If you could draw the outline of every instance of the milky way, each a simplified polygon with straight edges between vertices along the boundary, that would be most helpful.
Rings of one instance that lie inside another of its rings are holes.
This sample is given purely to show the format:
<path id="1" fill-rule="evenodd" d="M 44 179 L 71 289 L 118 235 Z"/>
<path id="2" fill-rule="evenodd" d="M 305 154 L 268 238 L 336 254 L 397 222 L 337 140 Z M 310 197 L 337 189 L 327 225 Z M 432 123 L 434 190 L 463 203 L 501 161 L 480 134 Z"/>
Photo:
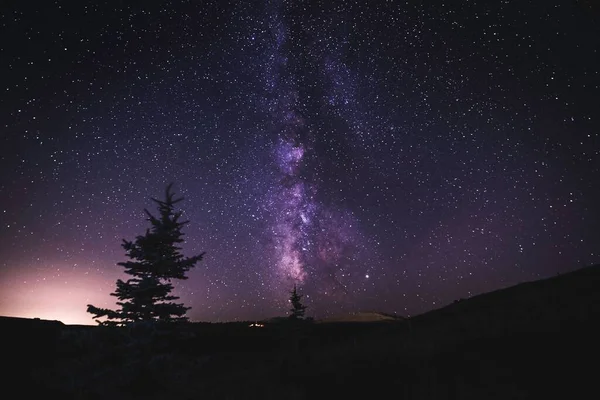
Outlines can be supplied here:
<path id="1" fill-rule="evenodd" d="M 0 9 L 0 155 L 0 314 L 59 319 L 71 323 L 92 323 L 84 305 L 112 306 L 116 278 L 122 277 L 122 238 L 130 240 L 145 230 L 144 210 L 170 181 L 185 199 L 181 205 L 187 219 L 185 253 L 207 252 L 205 258 L 176 289 L 193 320 L 221 321 L 272 317 L 287 313 L 289 292 L 295 283 L 304 295 L 309 315 L 319 317 L 363 310 L 414 315 L 472 295 L 599 262 L 600 147 L 599 88 L 600 23 L 598 9 L 586 2 L 534 1 L 530 2 L 356 1 L 213 1 L 197 3 L 118 5 L 93 2 L 59 1 L 41 5 L 11 4 Z"/>
<path id="2" fill-rule="evenodd" d="M 356 247 L 358 237 L 354 233 L 358 223 L 347 217 L 334 213 L 325 205 L 317 199 L 321 178 L 315 171 L 315 165 L 306 161 L 315 151 L 311 120 L 301 109 L 310 107 L 314 103 L 320 104 L 327 96 L 303 99 L 295 79 L 293 59 L 290 30 L 282 17 L 283 2 L 269 3 L 269 30 L 273 43 L 268 53 L 270 61 L 265 70 L 268 109 L 274 120 L 273 132 L 275 136 L 273 155 L 278 177 L 273 187 L 268 191 L 267 210 L 272 212 L 272 226 L 275 273 L 276 278 L 287 287 L 304 284 L 311 276 L 313 287 L 324 293 L 335 291 L 330 285 L 332 281 L 345 292 L 345 286 L 335 275 L 347 266 L 349 253 Z M 318 74 L 322 71 L 317 68 L 307 72 Z"/>

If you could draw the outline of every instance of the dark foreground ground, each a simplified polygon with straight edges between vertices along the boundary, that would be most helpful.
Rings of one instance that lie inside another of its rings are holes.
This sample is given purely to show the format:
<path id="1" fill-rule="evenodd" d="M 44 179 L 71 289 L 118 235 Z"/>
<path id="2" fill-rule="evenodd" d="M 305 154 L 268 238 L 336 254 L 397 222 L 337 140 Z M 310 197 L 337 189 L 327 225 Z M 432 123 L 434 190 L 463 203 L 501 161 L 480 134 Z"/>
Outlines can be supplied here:
<path id="1" fill-rule="evenodd" d="M 134 329 L 66 326 L 56 322 L 1 318 L 3 369 L 11 371 L 0 376 L 5 395 L 16 389 L 20 399 L 46 397 L 69 399 L 272 399 L 357 398 L 440 399 L 500 399 L 597 398 L 599 390 L 596 381 L 599 361 L 600 265 L 550 279 L 525 284 L 460 301 L 442 309 L 405 320 L 371 323 L 268 323 L 262 328 L 248 327 L 249 323 L 191 324 L 172 330 Z"/>

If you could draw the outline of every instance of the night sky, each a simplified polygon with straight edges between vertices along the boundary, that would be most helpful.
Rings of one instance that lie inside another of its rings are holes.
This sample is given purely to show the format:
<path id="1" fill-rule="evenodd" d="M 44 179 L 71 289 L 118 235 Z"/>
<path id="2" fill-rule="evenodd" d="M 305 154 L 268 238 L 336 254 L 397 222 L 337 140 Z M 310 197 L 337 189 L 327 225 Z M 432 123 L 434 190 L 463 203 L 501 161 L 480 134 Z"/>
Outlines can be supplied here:
<path id="1" fill-rule="evenodd" d="M 176 289 L 194 321 L 250 320 L 287 314 L 289 293 L 296 282 L 311 316 L 318 318 L 356 311 L 378 311 L 411 316 L 480 293 L 573 270 L 600 261 L 600 11 L 591 2 L 542 0 L 520 1 L 306 1 L 300 0 L 135 2 L 79 1 L 2 2 L 0 23 L 0 315 L 57 319 L 67 323 L 93 323 L 85 304 L 113 308 L 116 278 L 125 277 L 117 263 L 126 260 L 121 241 L 143 233 L 148 225 L 143 208 L 155 209 L 150 197 L 161 197 L 169 181 L 185 199 L 180 205 L 187 220 L 184 253 L 189 256 L 206 250 L 206 257 Z"/>

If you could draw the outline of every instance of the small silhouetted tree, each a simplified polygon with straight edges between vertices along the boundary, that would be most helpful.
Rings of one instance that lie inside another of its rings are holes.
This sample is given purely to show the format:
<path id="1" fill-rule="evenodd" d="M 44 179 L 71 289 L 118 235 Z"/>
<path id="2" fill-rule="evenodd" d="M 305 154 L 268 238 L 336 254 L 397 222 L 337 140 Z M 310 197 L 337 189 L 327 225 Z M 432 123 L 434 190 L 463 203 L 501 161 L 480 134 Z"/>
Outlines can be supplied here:
<path id="1" fill-rule="evenodd" d="M 175 205 L 184 199 L 182 198 L 175 199 L 171 190 L 173 184 L 168 184 L 164 201 L 151 198 L 157 205 L 159 215 L 156 217 L 145 209 L 151 228 L 147 229 L 145 234 L 136 237 L 135 242 L 123 240 L 122 246 L 130 260 L 117 264 L 125 268 L 124 272 L 133 277 L 124 281 L 118 278 L 115 292 L 110 294 L 120 299 L 116 304 L 121 308 L 114 310 L 99 308 L 92 305 L 87 305 L 87 312 L 94 314 L 94 319 L 106 317 L 105 321 L 97 321 L 103 325 L 126 325 L 136 322 L 174 322 L 187 321 L 186 312 L 191 308 L 175 302 L 179 297 L 170 294 L 173 288 L 172 279 L 187 279 L 186 273 L 202 260 L 204 253 L 191 257 L 184 257 L 178 244 L 182 243 L 184 235 L 180 229 L 190 221 L 179 221 L 183 212 L 175 210 Z"/>
<path id="2" fill-rule="evenodd" d="M 307 307 L 303 305 L 301 301 L 302 295 L 298 294 L 296 284 L 291 292 L 290 301 L 292 305 L 290 312 L 289 319 L 303 319 L 305 311 Z"/>

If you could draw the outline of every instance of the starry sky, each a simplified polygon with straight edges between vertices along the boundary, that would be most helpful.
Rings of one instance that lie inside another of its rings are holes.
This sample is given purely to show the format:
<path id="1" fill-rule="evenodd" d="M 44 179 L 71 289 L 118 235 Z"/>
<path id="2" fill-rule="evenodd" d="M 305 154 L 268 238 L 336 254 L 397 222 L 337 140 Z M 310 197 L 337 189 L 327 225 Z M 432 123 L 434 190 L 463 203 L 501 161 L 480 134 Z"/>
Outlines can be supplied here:
<path id="1" fill-rule="evenodd" d="M 187 220 L 185 255 L 206 251 L 205 259 L 176 288 L 194 321 L 250 320 L 287 314 L 289 290 L 297 283 L 310 316 L 318 318 L 356 311 L 378 311 L 412 316 L 479 293 L 557 274 L 600 262 L 600 10 L 593 2 L 544 0 L 514 1 L 389 1 L 223 0 L 148 2 L 75 1 L 3 2 L 0 17 L 0 315 L 57 319 L 67 323 L 93 323 L 85 304 L 113 308 L 115 279 L 125 277 L 117 263 L 126 260 L 121 241 L 143 233 L 148 225 L 143 209 L 154 207 L 150 197 L 161 197 L 169 181 L 185 199 L 180 205 Z"/>

